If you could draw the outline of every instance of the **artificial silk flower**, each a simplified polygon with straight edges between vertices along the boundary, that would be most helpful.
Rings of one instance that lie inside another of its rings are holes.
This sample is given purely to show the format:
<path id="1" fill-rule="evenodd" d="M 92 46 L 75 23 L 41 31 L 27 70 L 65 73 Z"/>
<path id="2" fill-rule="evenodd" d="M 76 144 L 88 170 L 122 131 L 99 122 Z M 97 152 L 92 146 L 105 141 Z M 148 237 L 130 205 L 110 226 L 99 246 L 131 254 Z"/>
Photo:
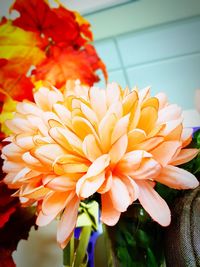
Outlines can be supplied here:
<path id="1" fill-rule="evenodd" d="M 149 87 L 139 91 L 134 88 L 131 92 L 127 89 L 123 90 L 115 83 L 108 84 L 105 90 L 94 87 L 81 86 L 78 82 L 68 82 L 63 92 L 50 88 L 43 87 L 34 93 L 34 102 L 24 101 L 18 104 L 14 118 L 7 121 L 7 127 L 13 132 L 6 140 L 10 142 L 2 151 L 4 161 L 3 170 L 6 174 L 4 181 L 11 188 L 19 189 L 15 194 L 27 199 L 27 205 L 36 202 L 38 209 L 37 225 L 41 226 L 47 224 L 59 215 L 60 219 L 58 226 L 57 239 L 61 247 L 65 247 L 76 225 L 79 203 L 96 193 L 101 194 L 101 219 L 103 223 L 111 226 L 117 223 L 121 214 L 137 199 L 153 219 L 163 226 L 170 225 L 170 211 L 168 205 L 159 195 L 154 188 L 157 182 L 161 183 L 175 189 L 185 189 L 197 187 L 199 183 L 192 174 L 176 166 L 184 163 L 197 156 L 198 150 L 185 148 L 190 142 L 192 131 L 188 129 L 183 129 L 181 110 L 178 106 L 169 104 L 163 92 L 151 98 Z"/>

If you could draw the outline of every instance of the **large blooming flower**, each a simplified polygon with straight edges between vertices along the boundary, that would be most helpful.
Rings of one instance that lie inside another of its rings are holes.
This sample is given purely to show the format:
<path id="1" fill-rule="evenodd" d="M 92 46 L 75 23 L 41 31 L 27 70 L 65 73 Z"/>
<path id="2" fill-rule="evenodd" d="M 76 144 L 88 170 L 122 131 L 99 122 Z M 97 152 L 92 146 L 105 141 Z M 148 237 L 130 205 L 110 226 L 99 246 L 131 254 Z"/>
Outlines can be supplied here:
<path id="1" fill-rule="evenodd" d="M 3 158 L 5 159 L 3 169 L 7 174 L 4 181 L 12 188 L 18 189 L 16 194 L 28 200 L 27 205 L 38 202 L 38 212 L 37 225 L 45 225 L 59 215 L 61 217 L 58 227 L 57 238 L 62 247 L 66 245 L 76 224 L 79 202 L 91 196 L 96 192 L 100 194 L 102 207 L 101 216 L 102 221 L 108 225 L 116 224 L 121 214 L 137 199 L 154 220 L 164 226 L 170 224 L 170 211 L 166 203 L 154 189 L 155 183 L 159 182 L 175 189 L 195 188 L 199 184 L 196 178 L 190 173 L 176 166 L 191 160 L 199 150 L 183 148 L 191 141 L 191 130 L 183 128 L 182 124 L 181 109 L 176 105 L 170 105 L 167 101 L 165 94 L 161 93 L 154 97 L 150 96 L 149 88 L 139 91 L 135 89 L 130 92 L 127 88 L 123 91 L 116 83 L 109 84 L 105 90 L 94 87 L 89 88 L 69 81 L 63 94 L 59 90 L 41 87 L 34 95 L 35 103 L 25 101 L 17 105 L 17 110 L 14 118 L 6 123 L 13 134 L 6 140 L 12 142 L 3 148 Z"/>

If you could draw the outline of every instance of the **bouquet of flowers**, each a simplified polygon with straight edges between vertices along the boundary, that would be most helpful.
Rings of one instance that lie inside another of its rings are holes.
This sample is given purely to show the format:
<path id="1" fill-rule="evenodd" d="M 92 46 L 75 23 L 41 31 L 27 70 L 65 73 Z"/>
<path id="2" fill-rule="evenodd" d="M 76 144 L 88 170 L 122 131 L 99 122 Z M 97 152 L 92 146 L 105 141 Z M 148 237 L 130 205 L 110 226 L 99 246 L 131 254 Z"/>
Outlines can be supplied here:
<path id="1" fill-rule="evenodd" d="M 34 207 L 37 226 L 45 226 L 55 219 L 59 220 L 57 232 L 57 240 L 64 253 L 64 265 L 77 267 L 84 266 L 92 266 L 88 245 L 90 238 L 102 222 L 103 232 L 107 246 L 105 251 L 108 266 L 161 266 L 164 261 L 164 247 L 160 243 L 163 237 L 163 227 L 169 226 L 171 219 L 170 204 L 180 196 L 180 189 L 194 189 L 200 184 L 194 174 L 199 174 L 199 156 L 200 134 L 196 133 L 191 147 L 188 147 L 192 140 L 192 129 L 183 128 L 181 108 L 169 103 L 165 94 L 161 93 L 152 97 L 149 89 L 123 89 L 116 83 L 109 83 L 104 90 L 92 85 L 96 78 L 93 71 L 102 67 L 106 77 L 106 72 L 103 64 L 92 47 L 88 50 L 84 39 L 80 36 L 68 34 L 61 41 L 55 31 L 50 31 L 42 19 L 43 28 L 39 37 L 42 41 L 48 44 L 42 52 L 47 54 L 37 62 L 29 77 L 25 77 L 34 85 L 33 100 L 27 99 L 17 103 L 11 119 L 6 119 L 4 127 L 7 136 L 4 140 L 5 144 L 2 149 L 3 169 L 5 176 L 3 180 L 14 193 L 26 207 Z M 30 4 L 17 0 L 12 7 L 21 12 L 21 17 L 13 22 L 15 26 L 8 22 L 3 21 L 0 30 L 4 27 L 15 27 L 20 31 L 24 20 L 30 18 L 23 13 Z M 60 20 L 65 19 L 67 14 L 75 20 L 79 22 L 81 17 L 61 7 L 51 10 L 46 2 L 38 1 L 49 11 L 47 19 L 56 14 Z M 82 21 L 77 27 L 89 36 L 88 24 Z M 28 32 L 33 31 L 33 24 L 26 24 Z M 83 224 L 83 216 L 87 217 L 87 223 Z M 62 76 L 58 70 L 58 66 L 63 70 Z M 80 44 L 86 48 L 80 50 Z M 7 65 L 11 59 L 6 59 Z M 82 226 L 77 231 L 76 226 Z M 30 2 L 37 4 L 35 0 Z"/>

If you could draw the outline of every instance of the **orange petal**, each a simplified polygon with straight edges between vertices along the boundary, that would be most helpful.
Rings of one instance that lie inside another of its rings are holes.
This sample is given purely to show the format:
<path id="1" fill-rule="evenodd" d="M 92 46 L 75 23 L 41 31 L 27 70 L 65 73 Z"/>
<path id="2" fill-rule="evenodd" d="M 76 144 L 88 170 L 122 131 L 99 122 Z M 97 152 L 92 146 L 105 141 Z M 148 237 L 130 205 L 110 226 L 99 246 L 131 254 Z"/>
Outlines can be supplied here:
<path id="1" fill-rule="evenodd" d="M 76 225 L 78 213 L 79 201 L 80 200 L 76 197 L 78 196 L 74 196 L 68 204 L 65 209 L 64 213 L 63 213 L 60 221 L 59 221 L 57 233 L 57 240 L 60 245 L 62 249 L 66 246 L 70 239 L 74 229 Z"/>
<path id="2" fill-rule="evenodd" d="M 45 183 L 45 188 L 46 187 L 55 191 L 58 191 L 63 192 L 75 189 L 76 183 L 75 181 L 66 175 L 62 175 L 64 176 L 59 176 L 52 179 L 48 182 L 46 184 L 45 181 L 47 180 L 43 179 L 43 183 Z"/>
<path id="3" fill-rule="evenodd" d="M 129 175 L 134 179 L 141 180 L 149 179 L 153 179 L 158 176 L 159 172 L 160 174 L 161 167 L 159 163 L 153 159 L 151 158 L 146 158 L 148 159 L 143 159 L 143 160 L 140 166 L 137 170 L 130 171 Z"/>
<path id="4" fill-rule="evenodd" d="M 182 149 L 178 155 L 170 161 L 171 166 L 172 165 L 178 165 L 183 164 L 190 161 L 191 160 L 199 153 L 199 149 Z"/>
<path id="5" fill-rule="evenodd" d="M 86 198 L 92 195 L 101 187 L 105 180 L 105 173 L 104 171 L 99 174 L 95 175 L 97 176 L 92 176 L 88 177 L 87 174 L 83 176 L 83 177 L 79 179 L 76 185 L 76 191 L 77 195 L 83 198 Z"/>
<path id="6" fill-rule="evenodd" d="M 105 176 L 105 180 L 104 182 L 98 190 L 97 192 L 101 194 L 103 194 L 109 191 L 112 185 L 112 172 L 108 170 L 107 172 L 106 170 Z"/>
<path id="7" fill-rule="evenodd" d="M 115 102 L 120 100 L 120 94 L 121 94 L 119 85 L 117 83 L 113 82 L 111 83 L 109 83 L 106 88 L 106 102 L 108 107 L 112 105 Z"/>
<path id="8" fill-rule="evenodd" d="M 118 221 L 120 217 L 121 212 L 117 211 L 114 207 L 110 198 L 109 192 L 101 195 L 102 212 L 101 215 L 101 221 L 107 225 L 111 226 L 115 225 Z"/>
<path id="9" fill-rule="evenodd" d="M 144 141 L 133 146 L 132 147 L 133 150 L 141 150 L 150 151 L 155 148 L 165 140 L 163 139 L 165 138 L 161 137 L 157 136 L 159 137 L 154 137 L 147 139 Z"/>
<path id="10" fill-rule="evenodd" d="M 52 165 L 56 159 L 58 157 L 66 153 L 67 152 L 58 145 L 56 144 L 47 144 L 34 149 L 31 152 L 31 154 L 37 158 L 37 159 L 43 163 L 48 165 Z"/>
<path id="11" fill-rule="evenodd" d="M 140 143 L 145 140 L 146 136 L 146 134 L 144 130 L 139 129 L 135 129 L 129 132 L 128 133 L 128 146 L 127 151 L 129 151 L 134 150 L 134 146 Z"/>
<path id="12" fill-rule="evenodd" d="M 88 160 L 92 161 L 91 162 L 95 161 L 98 157 L 100 157 L 102 153 L 98 145 L 94 136 L 95 135 L 89 134 L 91 135 L 87 135 L 84 140 L 82 146 L 83 147 L 83 151 Z"/>
<path id="13" fill-rule="evenodd" d="M 120 173 L 127 174 L 127 175 L 133 171 L 139 168 L 140 165 L 143 158 L 146 158 L 151 157 L 151 154 L 148 153 L 142 150 L 134 150 L 136 151 L 129 152 L 124 155 L 124 156 L 117 165 L 115 169 L 116 172 Z"/>
<path id="14" fill-rule="evenodd" d="M 39 226 L 45 226 L 49 224 L 50 222 L 54 220 L 57 215 L 58 214 L 52 214 L 46 215 L 42 213 L 44 212 L 40 211 L 36 221 L 36 224 Z"/>
<path id="15" fill-rule="evenodd" d="M 127 147 L 128 141 L 127 135 L 124 135 L 118 139 L 112 146 L 109 152 L 110 157 L 111 161 L 111 164 L 115 164 L 119 162 L 124 155 L 126 151 Z"/>
<path id="16" fill-rule="evenodd" d="M 94 111 L 99 119 L 100 121 L 103 118 L 107 110 L 106 100 L 105 91 L 95 87 L 91 87 L 91 89 L 89 91 L 89 95 L 91 106 Z"/>
<path id="17" fill-rule="evenodd" d="M 57 213 L 57 214 L 64 209 L 68 202 L 73 198 L 74 194 L 74 192 L 70 191 L 68 192 L 53 192 L 47 195 L 44 199 L 42 203 L 42 210 L 45 215 L 53 214 Z"/>
<path id="18" fill-rule="evenodd" d="M 199 184 L 198 180 L 196 179 L 194 175 L 189 172 L 186 171 L 186 170 L 173 166 L 168 165 L 163 169 L 159 175 L 155 180 L 159 181 L 159 182 L 164 184 L 172 188 L 179 189 L 189 189 L 196 188 Z"/>
<path id="19" fill-rule="evenodd" d="M 147 134 L 154 128 L 157 118 L 157 111 L 154 107 L 148 106 L 141 110 L 141 113 L 140 118 L 138 123 L 137 128 L 144 130 Z"/>
<path id="20" fill-rule="evenodd" d="M 139 187 L 139 200 L 144 209 L 145 209 L 153 219 L 161 225 L 163 226 L 167 226 L 169 225 L 171 220 L 171 216 L 169 208 L 166 202 L 159 195 L 153 188 L 151 184 L 149 182 L 143 181 L 137 181 L 137 183 Z"/>
<path id="21" fill-rule="evenodd" d="M 117 211 L 122 212 L 126 211 L 128 207 L 132 202 L 132 200 L 129 195 L 129 189 L 128 191 L 126 184 L 119 178 L 121 177 L 113 176 L 111 189 L 110 190 L 109 192 L 110 198 L 113 204 L 113 206 Z"/>
<path id="22" fill-rule="evenodd" d="M 129 122 L 129 115 L 127 115 L 118 120 L 113 131 L 111 138 L 111 144 L 115 143 L 121 136 L 127 133 L 128 126 Z"/>
<path id="23" fill-rule="evenodd" d="M 181 117 L 182 112 L 180 107 L 175 104 L 171 104 L 173 105 L 169 105 L 162 109 L 158 112 L 158 117 L 157 124 L 160 124 L 168 122 L 168 121 L 180 119 Z"/>
<path id="24" fill-rule="evenodd" d="M 96 135 L 96 133 L 91 123 L 86 119 L 79 116 L 75 116 L 72 120 L 73 130 L 75 131 L 76 135 L 80 137 L 82 141 L 88 134 L 92 134 Z"/>
<path id="25" fill-rule="evenodd" d="M 192 128 L 184 128 L 182 132 L 181 139 L 182 143 L 182 147 L 187 147 L 185 146 L 189 145 L 192 140 L 192 136 L 193 130 Z"/>
<path id="26" fill-rule="evenodd" d="M 129 113 L 133 108 L 135 104 L 135 103 L 138 99 L 138 93 L 135 91 L 133 91 L 129 93 L 124 99 L 122 103 L 123 105 L 123 115 L 125 115 Z"/>
<path id="27" fill-rule="evenodd" d="M 154 159 L 156 159 L 162 166 L 166 166 L 172 159 L 177 152 L 178 151 L 181 149 L 181 142 L 177 141 L 167 141 L 160 144 L 160 145 L 155 148 L 156 149 L 151 150 L 151 154 L 153 155 Z"/>
<path id="28" fill-rule="evenodd" d="M 99 125 L 99 135 L 101 143 L 101 147 L 104 153 L 108 152 L 110 148 L 111 142 L 112 133 L 117 121 L 117 119 L 115 115 L 113 114 L 106 114 L 106 115 L 101 121 Z"/>
<path id="29" fill-rule="evenodd" d="M 110 161 L 110 156 L 107 154 L 103 154 L 105 155 L 102 155 L 93 162 L 92 164 L 89 168 L 87 174 L 88 177 L 97 175 L 98 174 L 105 170 L 105 168 L 109 165 Z"/>

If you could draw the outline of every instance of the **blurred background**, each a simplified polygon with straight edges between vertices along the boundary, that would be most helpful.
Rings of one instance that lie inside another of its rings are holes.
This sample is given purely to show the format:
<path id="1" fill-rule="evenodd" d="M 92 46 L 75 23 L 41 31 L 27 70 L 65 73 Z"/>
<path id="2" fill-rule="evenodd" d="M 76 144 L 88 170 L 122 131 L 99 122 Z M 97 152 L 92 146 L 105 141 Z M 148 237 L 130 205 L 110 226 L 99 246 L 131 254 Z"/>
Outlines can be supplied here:
<path id="1" fill-rule="evenodd" d="M 132 87 L 136 85 L 141 88 L 151 85 L 153 95 L 163 90 L 168 95 L 170 102 L 179 104 L 184 110 L 185 126 L 200 126 L 200 116 L 198 110 L 200 110 L 200 0 L 146 0 L 118 1 L 100 0 L 96 1 L 88 0 L 61 0 L 60 2 L 73 10 L 79 11 L 91 24 L 95 42 L 95 46 L 100 56 L 107 66 L 109 77 L 109 82 L 114 81 L 118 82 L 123 87 L 127 86 Z M 36 233 L 33 229 L 30 235 L 29 241 L 21 241 L 14 256 L 17 263 L 17 267 L 47 267 L 57 267 L 61 266 L 62 258 L 62 254 L 55 242 L 55 223 L 47 227 L 41 229 Z M 13 2 L 6 0 L 0 0 L 0 16 L 7 14 L 8 8 Z M 103 80 L 97 84 L 102 87 L 105 85 Z"/>

